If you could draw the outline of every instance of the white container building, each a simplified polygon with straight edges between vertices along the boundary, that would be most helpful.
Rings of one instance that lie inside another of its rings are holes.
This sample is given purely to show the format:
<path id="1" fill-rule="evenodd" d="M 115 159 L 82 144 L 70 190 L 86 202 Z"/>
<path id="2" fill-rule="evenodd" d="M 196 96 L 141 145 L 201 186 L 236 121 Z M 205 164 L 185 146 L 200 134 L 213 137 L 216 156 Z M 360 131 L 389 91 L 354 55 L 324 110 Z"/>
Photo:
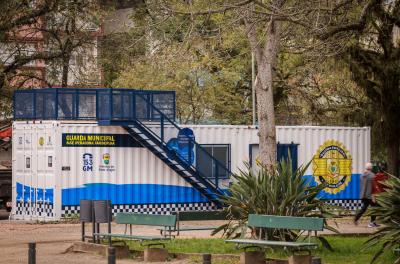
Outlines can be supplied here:
<path id="1" fill-rule="evenodd" d="M 12 188 L 13 200 L 12 219 L 56 220 L 79 213 L 80 199 L 111 200 L 114 212 L 138 212 L 167 214 L 172 212 L 186 210 L 211 210 L 221 206 L 218 195 L 224 194 L 230 182 L 230 175 L 245 167 L 244 161 L 256 166 L 258 155 L 258 127 L 248 126 L 204 125 L 178 125 L 175 121 L 175 93 L 168 91 L 148 91 L 125 89 L 42 89 L 16 91 L 14 95 L 13 150 L 13 179 Z M 305 175 L 313 184 L 328 183 L 328 187 L 320 193 L 321 198 L 352 209 L 359 204 L 359 177 L 366 162 L 370 161 L 370 128 L 295 126 L 277 126 L 277 147 L 279 159 L 291 156 L 294 168 L 312 161 Z"/>
<path id="2" fill-rule="evenodd" d="M 120 126 L 100 126 L 95 122 L 50 121 L 35 122 L 15 121 L 13 127 L 13 219 L 56 219 L 78 213 L 80 199 L 111 199 L 115 212 L 134 212 L 167 213 L 179 210 L 208 210 L 216 208 L 213 204 L 147 148 L 141 146 Z M 326 189 L 322 197 L 331 200 L 339 200 L 343 203 L 352 203 L 358 199 L 359 187 L 359 176 L 363 171 L 364 163 L 370 160 L 370 128 L 294 126 L 279 126 L 277 130 L 277 141 L 283 146 L 295 146 L 298 152 L 291 155 L 299 166 L 313 160 L 313 164 L 308 168 L 306 177 L 318 182 L 325 180 L 331 182 L 331 187 Z M 235 173 L 240 168 L 244 169 L 244 161 L 254 164 L 258 155 L 258 128 L 246 126 L 198 125 L 195 126 L 182 126 L 192 129 L 197 142 L 214 154 Z"/>

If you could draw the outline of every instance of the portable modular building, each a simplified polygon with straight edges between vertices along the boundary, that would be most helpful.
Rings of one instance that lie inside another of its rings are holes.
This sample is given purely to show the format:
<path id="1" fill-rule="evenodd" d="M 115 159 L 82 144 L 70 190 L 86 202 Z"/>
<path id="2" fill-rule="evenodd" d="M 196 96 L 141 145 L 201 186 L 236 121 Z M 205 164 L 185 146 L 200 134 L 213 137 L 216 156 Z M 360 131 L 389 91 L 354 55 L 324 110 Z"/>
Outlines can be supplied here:
<path id="1" fill-rule="evenodd" d="M 63 121 L 24 122 L 16 121 L 13 125 L 13 218 L 18 219 L 57 219 L 78 213 L 80 199 L 111 199 L 115 212 L 140 212 L 167 213 L 178 210 L 209 210 L 216 207 L 211 202 L 154 154 L 131 137 L 123 128 L 116 126 L 100 126 L 95 122 L 90 123 Z M 370 128 L 294 126 L 279 126 L 277 130 L 277 140 L 281 151 L 280 156 L 285 156 L 290 151 L 295 167 L 312 161 L 305 175 L 317 183 L 328 182 L 329 186 L 324 191 L 321 197 L 348 205 L 356 203 L 359 198 L 359 176 L 363 170 L 364 163 L 370 160 Z M 257 127 L 217 125 L 184 126 L 192 130 L 197 142 L 235 173 L 245 168 L 244 161 L 255 165 L 258 155 L 258 133 Z M 199 156 L 194 159 L 212 174 L 212 164 L 205 162 Z M 225 179 L 219 184 L 227 186 L 229 181 Z"/>
<path id="2" fill-rule="evenodd" d="M 79 213 L 79 203 L 81 199 L 108 199 L 112 201 L 114 212 L 125 212 L 168 213 L 185 210 L 211 210 L 218 206 L 218 196 L 229 186 L 231 174 L 245 168 L 244 161 L 256 166 L 258 155 L 258 128 L 253 126 L 207 125 L 177 125 L 174 121 L 174 96 L 165 103 L 165 95 L 158 97 L 159 93 L 145 94 L 129 90 L 93 89 L 89 90 L 49 89 L 45 91 L 15 94 L 15 120 L 13 124 L 13 203 L 12 218 L 17 219 L 32 219 L 53 220 Z M 359 178 L 365 163 L 370 160 L 370 128 L 364 127 L 277 126 L 277 149 L 279 158 L 291 156 L 294 168 L 311 162 L 305 176 L 316 184 L 325 182 L 329 185 L 321 194 L 321 198 L 349 207 L 357 206 L 359 202 Z M 87 109 L 88 105 L 96 109 Z"/>

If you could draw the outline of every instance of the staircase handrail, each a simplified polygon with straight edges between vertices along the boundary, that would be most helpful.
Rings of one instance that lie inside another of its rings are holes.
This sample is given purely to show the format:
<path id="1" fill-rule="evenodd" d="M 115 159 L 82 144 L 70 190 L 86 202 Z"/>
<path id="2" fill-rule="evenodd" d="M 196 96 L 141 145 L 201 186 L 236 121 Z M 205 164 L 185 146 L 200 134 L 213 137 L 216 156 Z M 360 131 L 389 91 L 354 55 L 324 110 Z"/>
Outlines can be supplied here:
<path id="1" fill-rule="evenodd" d="M 180 127 L 160 110 L 155 106 L 146 98 L 139 94 L 136 95 L 139 96 L 149 104 L 162 118 L 166 120 L 170 123 L 177 129 L 180 131 L 183 129 Z M 197 148 L 201 149 L 204 152 L 218 165 L 225 169 L 228 173 L 228 174 L 232 174 L 232 173 L 229 168 L 228 168 L 211 155 L 199 144 L 194 140 L 190 138 L 188 138 L 190 142 L 194 144 L 196 147 Z M 154 133 L 164 144 L 166 144 L 166 142 L 157 135 Z"/>

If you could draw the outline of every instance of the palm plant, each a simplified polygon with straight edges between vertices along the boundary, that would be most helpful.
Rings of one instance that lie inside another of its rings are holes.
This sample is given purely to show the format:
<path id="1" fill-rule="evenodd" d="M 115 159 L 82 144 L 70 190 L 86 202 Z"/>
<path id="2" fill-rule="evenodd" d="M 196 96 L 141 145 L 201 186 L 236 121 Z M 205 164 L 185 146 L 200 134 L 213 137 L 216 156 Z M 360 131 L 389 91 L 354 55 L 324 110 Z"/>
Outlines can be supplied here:
<path id="1" fill-rule="evenodd" d="M 331 218 L 332 216 L 323 200 L 317 198 L 319 192 L 327 186 L 323 185 L 314 186 L 303 177 L 310 163 L 293 171 L 291 161 L 281 160 L 273 170 L 263 166 L 259 165 L 256 172 L 246 163 L 246 170 L 232 176 L 234 181 L 229 190 L 229 195 L 222 197 L 221 201 L 227 205 L 226 209 L 229 221 L 215 230 L 214 234 L 222 232 L 225 237 L 235 238 L 236 237 L 244 237 L 248 230 L 247 225 L 248 214 L 260 214 L 286 216 L 307 216 L 327 218 Z M 301 232 L 292 230 L 273 230 L 269 229 L 262 232 L 271 240 L 295 241 L 300 238 Z M 318 237 L 324 246 L 331 250 L 331 247 L 323 237 Z M 325 228 L 337 232 L 335 229 L 328 225 L 325 219 Z M 256 230 L 252 230 L 252 234 L 256 236 Z"/>
<path id="2" fill-rule="evenodd" d="M 371 247 L 376 245 L 380 245 L 379 250 L 375 254 L 370 263 L 374 263 L 384 251 L 389 251 L 395 249 L 400 248 L 400 178 L 391 175 L 390 178 L 383 183 L 385 191 L 376 195 L 376 199 L 379 206 L 369 208 L 368 215 L 377 215 L 377 222 L 381 223 L 383 226 L 376 231 L 370 239 L 365 242 L 365 247 Z M 395 263 L 400 263 L 400 255 L 395 261 Z"/>

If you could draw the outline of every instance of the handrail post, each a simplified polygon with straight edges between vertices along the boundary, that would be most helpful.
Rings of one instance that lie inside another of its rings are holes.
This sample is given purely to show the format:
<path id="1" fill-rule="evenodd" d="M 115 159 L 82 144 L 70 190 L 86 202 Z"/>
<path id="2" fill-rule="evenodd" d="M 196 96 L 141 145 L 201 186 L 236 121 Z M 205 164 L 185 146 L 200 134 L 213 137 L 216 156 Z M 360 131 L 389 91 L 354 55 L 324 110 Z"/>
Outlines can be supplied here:
<path id="1" fill-rule="evenodd" d="M 36 99 L 37 95 L 37 93 L 38 92 L 34 91 L 33 96 L 33 119 L 36 120 L 37 108 L 37 97 Z"/>
<path id="2" fill-rule="evenodd" d="M 164 142 L 164 117 L 165 116 L 161 115 L 161 121 L 160 119 L 161 123 L 161 141 Z"/>
<path id="3" fill-rule="evenodd" d="M 136 117 L 136 93 L 133 92 L 132 95 L 132 116 L 133 120 L 134 120 L 138 119 Z"/>
<path id="4" fill-rule="evenodd" d="M 58 116 L 59 106 L 58 99 L 59 93 L 57 88 L 55 91 L 55 114 L 56 120 L 58 120 Z"/>
<path id="5" fill-rule="evenodd" d="M 114 119 L 113 118 L 113 97 L 112 99 L 113 95 L 111 87 L 109 90 L 110 91 L 109 100 L 110 117 L 110 120 Z"/>
<path id="6" fill-rule="evenodd" d="M 78 119 L 79 119 L 79 92 L 76 88 L 75 90 L 75 118 Z"/>
<path id="7" fill-rule="evenodd" d="M 218 169 L 219 165 L 217 164 L 215 164 L 215 183 L 217 188 L 218 188 L 219 178 L 219 172 L 218 174 L 219 170 Z"/>
<path id="8" fill-rule="evenodd" d="M 152 120 L 153 116 L 153 109 L 151 109 L 152 101 L 151 103 L 152 95 L 148 94 L 146 95 L 148 104 L 147 111 L 147 116 L 148 120 Z"/>
<path id="9" fill-rule="evenodd" d="M 191 165 L 192 165 L 191 158 L 191 151 L 192 153 L 191 148 L 192 150 L 191 146 L 192 147 L 191 145 L 192 143 L 189 137 L 188 140 L 189 141 L 188 148 L 188 164 Z"/>
<path id="10" fill-rule="evenodd" d="M 97 89 L 96 91 L 95 98 L 96 102 L 95 104 L 96 108 L 95 112 L 96 112 L 95 116 L 96 115 L 95 119 L 97 120 L 101 119 L 99 117 L 99 93 Z"/>

